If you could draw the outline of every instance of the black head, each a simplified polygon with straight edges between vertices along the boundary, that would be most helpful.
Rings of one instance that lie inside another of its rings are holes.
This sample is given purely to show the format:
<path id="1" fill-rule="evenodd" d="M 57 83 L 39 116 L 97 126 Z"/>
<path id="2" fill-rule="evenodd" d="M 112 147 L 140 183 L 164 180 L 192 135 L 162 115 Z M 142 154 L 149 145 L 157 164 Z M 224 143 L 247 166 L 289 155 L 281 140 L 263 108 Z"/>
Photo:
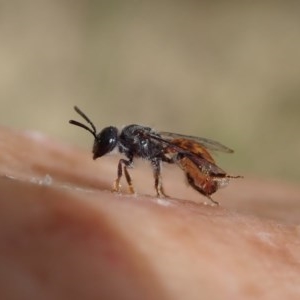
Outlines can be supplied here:
<path id="1" fill-rule="evenodd" d="M 104 128 L 101 132 L 97 134 L 96 129 L 94 125 L 90 120 L 78 107 L 74 106 L 75 111 L 82 117 L 91 125 L 91 128 L 79 122 L 74 120 L 70 120 L 69 123 L 80 127 L 83 128 L 91 133 L 94 137 L 95 138 L 93 148 L 93 159 L 96 159 L 110 152 L 117 146 L 118 140 L 118 131 L 116 127 L 112 127 L 112 126 Z"/>

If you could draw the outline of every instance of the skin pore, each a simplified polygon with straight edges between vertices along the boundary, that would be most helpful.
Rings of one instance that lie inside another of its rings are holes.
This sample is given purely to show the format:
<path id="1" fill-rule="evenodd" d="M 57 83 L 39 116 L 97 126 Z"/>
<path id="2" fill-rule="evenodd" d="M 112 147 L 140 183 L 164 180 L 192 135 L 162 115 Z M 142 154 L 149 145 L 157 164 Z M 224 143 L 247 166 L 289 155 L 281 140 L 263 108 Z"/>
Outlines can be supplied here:
<path id="1" fill-rule="evenodd" d="M 205 198 L 185 186 L 180 170 L 165 168 L 162 173 L 166 192 L 171 197 L 159 199 L 154 196 L 153 178 L 148 166 L 142 162 L 131 172 L 137 195 L 129 195 L 123 177 L 121 194 L 111 192 L 119 157 L 108 156 L 93 162 L 91 153 L 53 140 L 38 133 L 22 132 L 1 128 L 0 185 L 0 265 L 0 287 L 1 299 L 254 299 L 300 299 L 300 258 L 299 195 L 300 189 L 284 184 L 251 179 L 233 180 L 227 188 L 212 196 L 221 203 L 220 207 L 203 204 Z"/>

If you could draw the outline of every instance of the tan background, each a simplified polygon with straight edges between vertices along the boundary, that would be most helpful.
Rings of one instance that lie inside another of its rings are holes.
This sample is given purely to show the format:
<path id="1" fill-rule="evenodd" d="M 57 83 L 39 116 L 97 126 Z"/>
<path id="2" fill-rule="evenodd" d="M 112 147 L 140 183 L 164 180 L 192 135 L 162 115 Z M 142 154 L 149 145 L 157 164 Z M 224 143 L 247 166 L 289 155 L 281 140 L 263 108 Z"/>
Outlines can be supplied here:
<path id="1" fill-rule="evenodd" d="M 67 124 L 69 118 L 77 118 L 71 106 L 76 104 L 89 115 L 99 129 L 104 126 L 137 123 L 153 126 L 158 129 L 209 137 L 220 141 L 236 150 L 235 156 L 219 155 L 220 165 L 233 173 L 237 173 L 296 182 L 300 179 L 300 142 L 299 138 L 300 118 L 300 1 L 254 1 L 248 3 L 240 1 L 156 1 L 96 1 L 37 0 L 21 1 L 0 1 L 0 121 L 3 125 L 16 128 L 38 130 L 62 140 L 91 148 L 91 135 Z"/>

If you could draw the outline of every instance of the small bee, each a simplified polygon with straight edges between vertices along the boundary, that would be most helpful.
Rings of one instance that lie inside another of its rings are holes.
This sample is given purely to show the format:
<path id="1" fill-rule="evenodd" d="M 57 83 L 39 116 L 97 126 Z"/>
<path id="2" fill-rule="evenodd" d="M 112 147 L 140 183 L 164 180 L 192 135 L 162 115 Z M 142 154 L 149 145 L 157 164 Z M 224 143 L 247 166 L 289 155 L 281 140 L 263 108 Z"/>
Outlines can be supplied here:
<path id="1" fill-rule="evenodd" d="M 185 173 L 188 183 L 196 190 L 211 200 L 215 204 L 220 204 L 210 196 L 221 187 L 226 186 L 229 182 L 230 178 L 239 178 L 242 176 L 234 176 L 228 175 L 225 171 L 218 167 L 208 150 L 232 153 L 232 150 L 218 142 L 205 138 L 190 136 L 167 132 L 158 132 L 149 127 L 134 124 L 126 126 L 120 131 L 115 127 L 110 126 L 103 129 L 98 133 L 93 123 L 76 105 L 73 109 L 92 127 L 89 127 L 75 120 L 70 120 L 69 123 L 80 127 L 88 131 L 94 136 L 93 155 L 94 160 L 116 149 L 127 158 L 119 160 L 117 171 L 117 177 L 114 183 L 114 191 L 120 192 L 120 182 L 123 172 L 129 187 L 130 193 L 134 193 L 134 189 L 128 169 L 133 167 L 133 162 L 134 158 L 142 158 L 150 161 L 153 170 L 155 191 L 158 197 L 166 197 L 162 184 L 161 173 L 161 166 L 162 162 L 178 165 Z"/>

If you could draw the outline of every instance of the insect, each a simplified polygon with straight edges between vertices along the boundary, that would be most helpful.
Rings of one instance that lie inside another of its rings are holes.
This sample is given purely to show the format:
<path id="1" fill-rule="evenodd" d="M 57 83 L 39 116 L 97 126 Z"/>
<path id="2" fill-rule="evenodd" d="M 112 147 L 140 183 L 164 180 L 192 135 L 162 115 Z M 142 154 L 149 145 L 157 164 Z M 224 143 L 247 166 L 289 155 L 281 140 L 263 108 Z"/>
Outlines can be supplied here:
<path id="1" fill-rule="evenodd" d="M 115 127 L 111 126 L 103 128 L 98 134 L 92 121 L 75 105 L 74 109 L 91 127 L 74 120 L 70 120 L 69 123 L 80 127 L 90 132 L 94 136 L 93 155 L 94 160 L 116 149 L 126 157 L 119 160 L 117 168 L 117 177 L 114 183 L 113 190 L 119 192 L 121 187 L 120 182 L 123 172 L 128 185 L 130 193 L 134 193 L 134 189 L 128 169 L 133 167 L 133 162 L 135 158 L 142 158 L 150 161 L 153 170 L 155 191 L 158 197 L 166 197 L 162 184 L 161 171 L 162 161 L 171 164 L 175 164 L 183 170 L 186 176 L 188 184 L 203 195 L 210 199 L 213 204 L 220 204 L 210 196 L 221 187 L 226 186 L 231 178 L 239 178 L 242 176 L 233 176 L 229 175 L 223 170 L 217 166 L 209 150 L 231 153 L 234 151 L 218 142 L 209 139 L 167 132 L 158 132 L 149 127 L 134 124 L 126 126 L 120 131 Z"/>

